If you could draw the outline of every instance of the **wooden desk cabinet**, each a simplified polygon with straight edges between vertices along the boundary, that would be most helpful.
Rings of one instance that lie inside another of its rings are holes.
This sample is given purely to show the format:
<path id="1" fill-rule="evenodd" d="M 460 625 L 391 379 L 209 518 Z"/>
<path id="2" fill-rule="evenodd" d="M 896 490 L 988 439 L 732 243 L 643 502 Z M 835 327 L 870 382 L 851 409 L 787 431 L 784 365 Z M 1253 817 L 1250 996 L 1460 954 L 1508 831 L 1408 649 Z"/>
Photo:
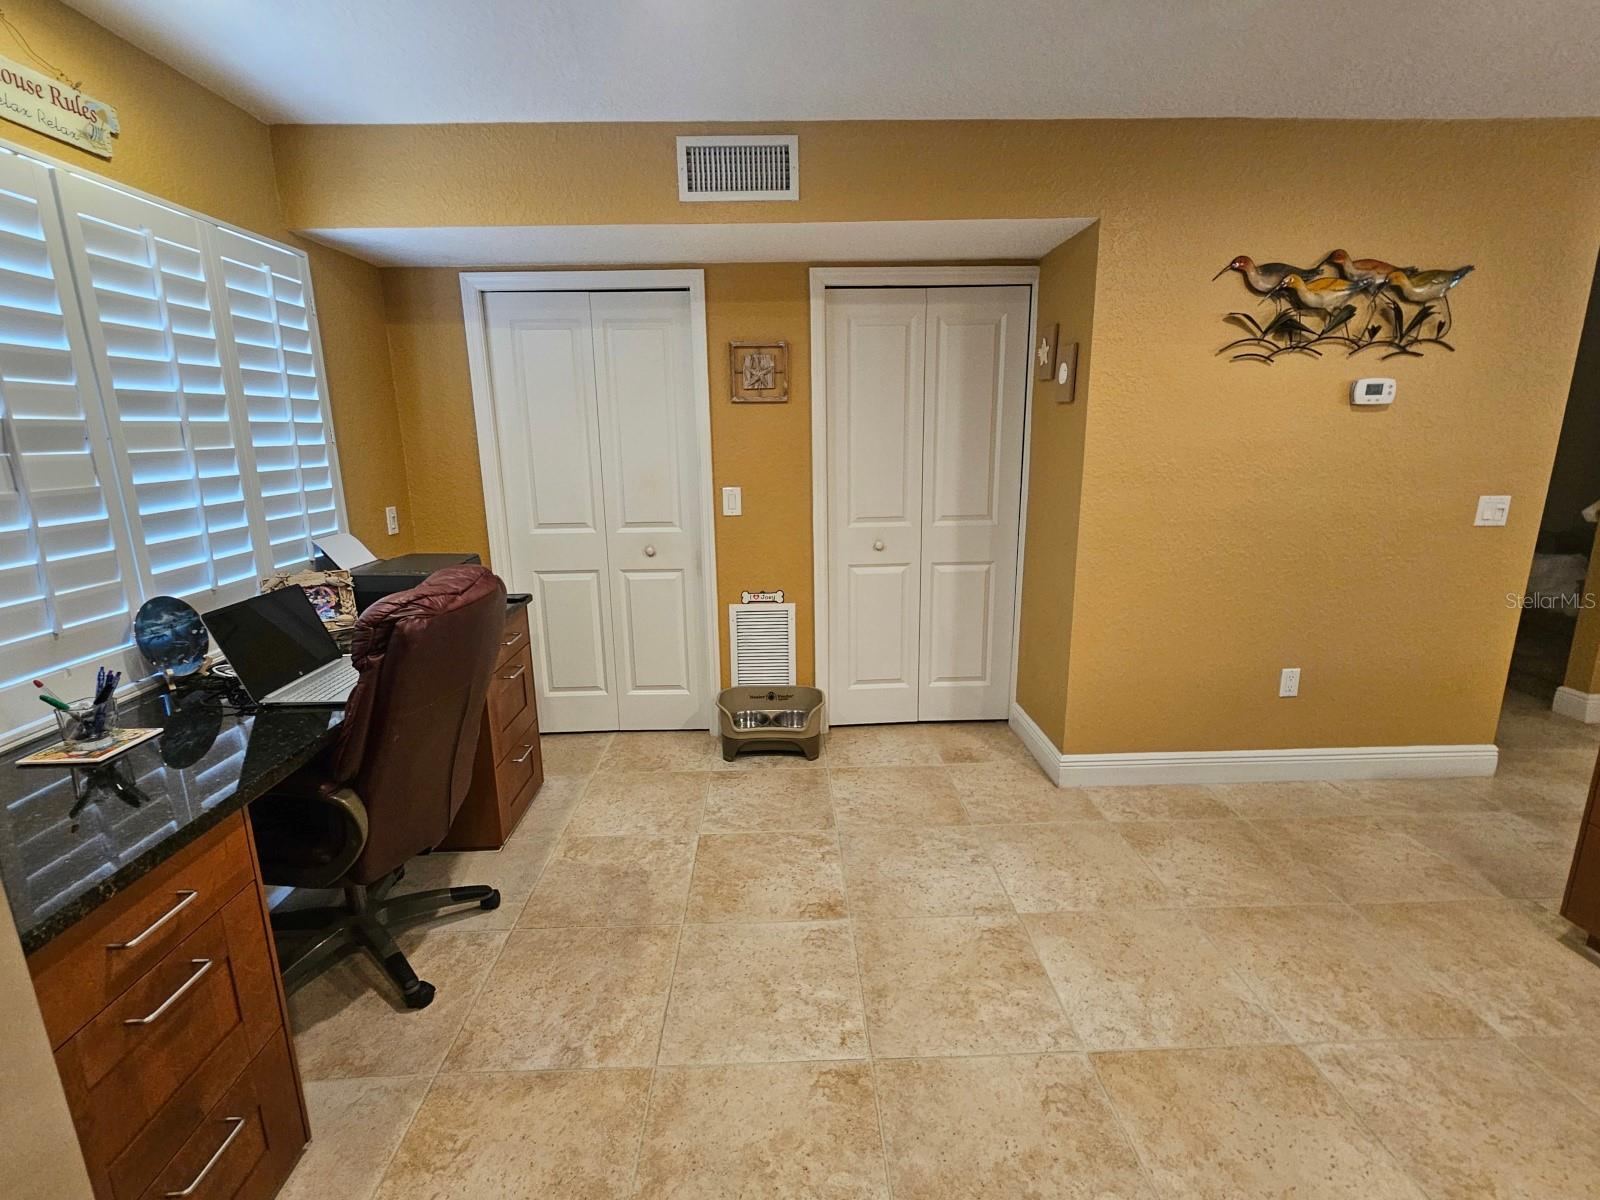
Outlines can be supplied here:
<path id="1" fill-rule="evenodd" d="M 525 813 L 543 780 L 527 606 L 522 604 L 509 612 L 498 658 L 490 682 L 469 793 L 440 850 L 476 850 L 500 848 Z"/>
<path id="2" fill-rule="evenodd" d="M 1589 945 L 1600 950 L 1600 763 L 1598 761 L 1582 823 L 1561 911 L 1566 918 L 1586 931 Z"/>
<path id="3" fill-rule="evenodd" d="M 288 1032 L 287 1013 L 248 821 L 239 811 L 108 901 L 28 958 L 31 973 L 97 1200 L 147 1200 L 181 1194 L 203 1200 L 263 1200 L 276 1194 L 298 1159 L 310 1134 Z"/>

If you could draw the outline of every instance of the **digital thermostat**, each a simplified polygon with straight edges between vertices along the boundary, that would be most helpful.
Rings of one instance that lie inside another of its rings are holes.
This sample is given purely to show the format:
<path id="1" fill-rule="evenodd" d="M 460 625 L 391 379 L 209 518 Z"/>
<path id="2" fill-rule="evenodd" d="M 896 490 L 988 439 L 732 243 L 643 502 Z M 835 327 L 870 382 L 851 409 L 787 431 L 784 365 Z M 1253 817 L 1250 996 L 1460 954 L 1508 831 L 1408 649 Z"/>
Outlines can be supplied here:
<path id="1" fill-rule="evenodd" d="M 1385 406 L 1393 403 L 1396 393 L 1396 381 L 1391 378 L 1364 378 L 1356 381 L 1352 386 L 1351 403 L 1356 406 Z"/>

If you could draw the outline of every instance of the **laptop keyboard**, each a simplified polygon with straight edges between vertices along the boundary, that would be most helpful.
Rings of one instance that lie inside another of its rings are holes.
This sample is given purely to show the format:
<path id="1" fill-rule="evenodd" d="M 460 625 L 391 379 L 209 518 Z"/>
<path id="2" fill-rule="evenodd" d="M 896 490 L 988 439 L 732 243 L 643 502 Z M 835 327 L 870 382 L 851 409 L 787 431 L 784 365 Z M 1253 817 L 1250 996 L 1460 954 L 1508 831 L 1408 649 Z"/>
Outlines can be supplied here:
<path id="1" fill-rule="evenodd" d="M 359 673 L 348 659 L 341 659 L 337 665 L 330 664 L 333 668 L 319 671 L 281 690 L 272 697 L 273 703 L 317 703 L 344 700 L 359 678 Z"/>

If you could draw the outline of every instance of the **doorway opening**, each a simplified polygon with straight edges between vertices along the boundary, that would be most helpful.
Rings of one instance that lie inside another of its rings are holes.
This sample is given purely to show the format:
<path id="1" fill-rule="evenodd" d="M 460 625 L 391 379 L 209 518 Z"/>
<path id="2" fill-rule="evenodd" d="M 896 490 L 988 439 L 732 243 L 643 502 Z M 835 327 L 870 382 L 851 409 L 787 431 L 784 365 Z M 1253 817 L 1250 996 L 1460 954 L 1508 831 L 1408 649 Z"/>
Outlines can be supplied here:
<path id="1" fill-rule="evenodd" d="M 1508 692 L 1572 718 L 1600 724 L 1600 580 L 1597 521 L 1600 516 L 1600 265 L 1598 261 L 1570 390 L 1522 608 L 1508 682 Z"/>

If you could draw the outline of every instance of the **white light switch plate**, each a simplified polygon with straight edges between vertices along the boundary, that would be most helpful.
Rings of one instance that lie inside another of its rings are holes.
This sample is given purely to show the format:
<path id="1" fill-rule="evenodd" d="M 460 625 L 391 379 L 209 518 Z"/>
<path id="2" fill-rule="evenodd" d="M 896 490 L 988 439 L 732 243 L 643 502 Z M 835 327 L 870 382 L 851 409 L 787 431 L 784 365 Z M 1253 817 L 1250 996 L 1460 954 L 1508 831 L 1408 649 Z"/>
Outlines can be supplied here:
<path id="1" fill-rule="evenodd" d="M 1474 526 L 1505 526 L 1508 521 L 1510 503 L 1512 498 L 1507 494 L 1497 496 L 1480 496 Z"/>
<path id="2" fill-rule="evenodd" d="M 1294 697 L 1298 695 L 1301 671 L 1298 667 L 1283 668 L 1280 677 L 1280 689 L 1279 694 L 1280 698 Z"/>
<path id="3" fill-rule="evenodd" d="M 722 492 L 722 511 L 724 516 L 737 516 L 742 515 L 742 487 L 723 487 Z"/>
<path id="4" fill-rule="evenodd" d="M 396 535 L 399 531 L 399 524 L 397 510 L 396 506 L 389 506 L 385 508 L 386 529 L 389 535 Z"/>

